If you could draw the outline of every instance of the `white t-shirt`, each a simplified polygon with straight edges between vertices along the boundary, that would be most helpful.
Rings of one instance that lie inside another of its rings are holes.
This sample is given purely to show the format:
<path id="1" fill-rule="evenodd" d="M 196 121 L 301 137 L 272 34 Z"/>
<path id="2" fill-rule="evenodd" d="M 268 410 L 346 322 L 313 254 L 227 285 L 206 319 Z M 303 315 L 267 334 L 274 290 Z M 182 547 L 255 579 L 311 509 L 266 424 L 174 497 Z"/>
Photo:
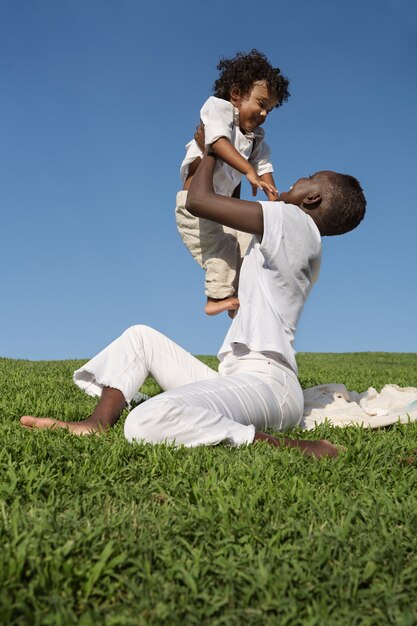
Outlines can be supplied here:
<path id="1" fill-rule="evenodd" d="M 270 161 L 271 155 L 270 150 L 264 139 L 264 132 L 262 128 L 258 128 L 252 133 L 243 133 L 239 127 L 239 111 L 228 101 L 212 96 L 204 104 L 200 112 L 200 116 L 205 128 L 205 137 L 206 147 L 222 137 L 226 137 L 241 155 L 252 164 L 259 176 L 274 171 Z M 213 180 L 214 189 L 218 194 L 230 196 L 242 179 L 242 174 L 221 160 L 217 160 Z M 202 158 L 203 154 L 194 139 L 186 145 L 186 155 L 181 165 L 180 173 L 183 184 L 187 176 L 189 165 L 198 157 Z"/>
<path id="2" fill-rule="evenodd" d="M 221 362 L 234 343 L 244 344 L 252 351 L 276 353 L 288 363 L 295 373 L 298 372 L 293 344 L 297 323 L 312 285 L 318 277 L 321 254 L 321 237 L 318 229 L 313 220 L 297 206 L 280 202 L 261 202 L 264 221 L 264 232 L 261 243 L 254 237 L 241 268 L 238 296 L 240 303 L 240 308 L 232 323 L 218 355 Z"/>

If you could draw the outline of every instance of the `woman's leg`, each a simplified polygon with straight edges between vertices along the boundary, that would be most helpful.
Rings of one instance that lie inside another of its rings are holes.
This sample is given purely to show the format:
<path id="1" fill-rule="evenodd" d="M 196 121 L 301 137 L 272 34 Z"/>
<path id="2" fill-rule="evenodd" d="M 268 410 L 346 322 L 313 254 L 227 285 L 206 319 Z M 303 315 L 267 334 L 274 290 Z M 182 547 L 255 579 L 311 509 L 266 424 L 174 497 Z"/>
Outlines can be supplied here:
<path id="1" fill-rule="evenodd" d="M 80 435 L 91 434 L 105 431 L 117 422 L 123 410 L 126 406 L 126 402 L 124 396 L 119 390 L 108 387 L 104 387 L 100 398 L 94 411 L 88 418 L 76 422 L 59 420 L 50 418 L 40 418 L 32 416 L 22 416 L 20 419 L 21 425 L 27 428 L 50 429 L 63 428 L 70 430 L 73 434 Z"/>
<path id="2" fill-rule="evenodd" d="M 235 348 L 236 354 L 229 354 L 219 368 L 220 376 L 212 380 L 200 381 L 175 389 L 155 397 L 134 409 L 127 418 L 125 425 L 125 435 L 130 440 L 142 440 L 154 443 L 166 441 L 192 446 L 203 444 L 215 444 L 225 440 L 236 445 L 253 441 L 255 431 L 271 427 L 277 430 L 290 427 L 298 423 L 302 416 L 303 398 L 301 388 L 294 373 L 289 384 L 287 374 L 288 368 L 280 368 L 273 362 L 262 355 L 251 353 L 246 349 L 241 352 Z"/>
<path id="3" fill-rule="evenodd" d="M 241 373 L 230 373 L 211 380 L 196 382 L 159 395 L 134 409 L 128 416 L 125 423 L 125 436 L 130 441 L 141 441 L 152 444 L 165 442 L 192 447 L 199 445 L 213 445 L 224 441 L 233 445 L 247 444 L 257 441 L 264 441 L 275 447 L 286 446 L 299 448 L 305 455 L 324 456 L 337 456 L 337 448 L 325 441 L 315 442 L 275 438 L 262 432 L 267 427 L 278 429 L 291 427 L 301 421 L 303 401 L 301 389 L 295 377 L 290 375 L 289 383 L 286 374 L 287 368 L 272 368 L 272 380 L 270 362 L 254 359 L 251 366 L 246 359 L 243 367 L 244 371 L 251 367 L 257 374 Z M 242 363 L 233 363 L 231 358 L 225 371 L 242 370 Z"/>
<path id="4" fill-rule="evenodd" d="M 22 416 L 21 421 L 22 425 L 28 428 L 49 428 L 64 427 L 77 434 L 83 434 L 105 430 L 115 424 L 123 409 L 132 399 L 149 374 L 153 377 L 163 389 L 171 389 L 195 381 L 216 378 L 218 374 L 158 331 L 146 326 L 138 325 L 130 328 L 91 360 L 74 373 L 74 380 L 78 386 L 90 395 L 101 397 L 91 417 L 79 422 L 68 422 L 46 418 L 38 418 L 31 416 Z"/>
<path id="5" fill-rule="evenodd" d="M 143 441 L 149 443 L 159 443 L 164 442 L 193 447 L 199 445 L 212 445 L 225 441 L 234 445 L 253 442 L 256 427 L 265 427 L 277 406 L 275 397 L 266 383 L 256 377 L 248 375 L 223 377 L 219 376 L 212 380 L 199 381 L 161 394 L 152 398 L 133 409 L 126 418 L 125 427 L 125 436 L 130 441 Z"/>
<path id="6" fill-rule="evenodd" d="M 163 334 L 145 325 L 137 325 L 129 328 L 118 338 L 74 373 L 74 382 L 89 395 L 99 396 L 103 387 L 112 387 L 118 389 L 122 392 L 127 403 L 129 404 L 149 374 L 153 377 L 163 390 L 168 390 L 197 381 L 216 378 L 218 374 Z"/>

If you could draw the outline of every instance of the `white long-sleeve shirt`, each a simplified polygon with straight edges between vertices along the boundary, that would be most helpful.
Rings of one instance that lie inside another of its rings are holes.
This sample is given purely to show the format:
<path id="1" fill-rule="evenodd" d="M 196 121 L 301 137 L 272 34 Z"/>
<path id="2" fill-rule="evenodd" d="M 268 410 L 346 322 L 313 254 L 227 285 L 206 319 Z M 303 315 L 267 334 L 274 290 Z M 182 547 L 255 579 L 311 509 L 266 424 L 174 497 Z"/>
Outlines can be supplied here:
<path id="1" fill-rule="evenodd" d="M 212 144 L 221 137 L 226 137 L 236 149 L 254 168 L 259 176 L 273 172 L 270 149 L 264 140 L 264 132 L 262 128 L 257 128 L 254 132 L 244 134 L 239 127 L 239 111 L 228 101 L 212 96 L 204 104 L 200 112 L 200 116 L 205 128 L 205 137 L 206 147 Z M 243 175 L 223 161 L 218 159 L 215 168 L 213 182 L 216 193 L 230 197 L 241 180 Z M 186 155 L 181 165 L 180 173 L 183 184 L 187 177 L 190 164 L 198 157 L 202 158 L 203 153 L 194 139 L 186 145 Z"/>

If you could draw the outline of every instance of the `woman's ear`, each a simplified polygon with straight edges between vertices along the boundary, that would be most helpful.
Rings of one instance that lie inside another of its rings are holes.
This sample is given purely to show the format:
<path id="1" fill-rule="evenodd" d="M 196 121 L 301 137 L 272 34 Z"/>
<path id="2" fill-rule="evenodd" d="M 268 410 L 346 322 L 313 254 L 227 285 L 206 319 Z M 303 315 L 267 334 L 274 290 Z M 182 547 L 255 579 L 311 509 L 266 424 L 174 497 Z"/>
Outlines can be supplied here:
<path id="1" fill-rule="evenodd" d="M 315 193 L 311 193 L 304 198 L 302 204 L 306 209 L 311 210 L 316 209 L 321 204 L 322 198 L 321 194 L 318 192 L 313 192 Z"/>

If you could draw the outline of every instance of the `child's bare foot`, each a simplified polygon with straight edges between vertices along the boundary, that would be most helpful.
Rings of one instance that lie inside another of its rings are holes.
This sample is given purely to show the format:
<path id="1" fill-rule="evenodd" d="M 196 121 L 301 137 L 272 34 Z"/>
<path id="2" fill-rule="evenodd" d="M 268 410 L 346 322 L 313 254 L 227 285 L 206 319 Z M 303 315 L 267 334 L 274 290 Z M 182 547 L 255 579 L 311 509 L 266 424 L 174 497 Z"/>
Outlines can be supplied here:
<path id="1" fill-rule="evenodd" d="M 79 422 L 69 422 L 48 418 L 39 418 L 31 416 L 22 416 L 19 421 L 23 427 L 30 429 L 51 429 L 64 428 L 76 435 L 89 435 L 104 431 L 98 425 L 91 422 L 87 419 Z"/>
<path id="2" fill-rule="evenodd" d="M 256 432 L 254 441 L 264 441 L 274 447 L 281 447 L 285 446 L 299 449 L 305 456 L 313 456 L 317 458 L 326 457 L 337 457 L 341 451 L 346 450 L 343 446 L 331 444 L 328 440 L 300 440 L 282 439 L 260 432 Z"/>
<path id="3" fill-rule="evenodd" d="M 208 315 L 216 315 L 225 311 L 236 311 L 239 307 L 239 301 L 236 296 L 232 296 L 227 298 L 221 299 L 207 298 L 207 302 L 205 306 L 205 313 Z"/>

